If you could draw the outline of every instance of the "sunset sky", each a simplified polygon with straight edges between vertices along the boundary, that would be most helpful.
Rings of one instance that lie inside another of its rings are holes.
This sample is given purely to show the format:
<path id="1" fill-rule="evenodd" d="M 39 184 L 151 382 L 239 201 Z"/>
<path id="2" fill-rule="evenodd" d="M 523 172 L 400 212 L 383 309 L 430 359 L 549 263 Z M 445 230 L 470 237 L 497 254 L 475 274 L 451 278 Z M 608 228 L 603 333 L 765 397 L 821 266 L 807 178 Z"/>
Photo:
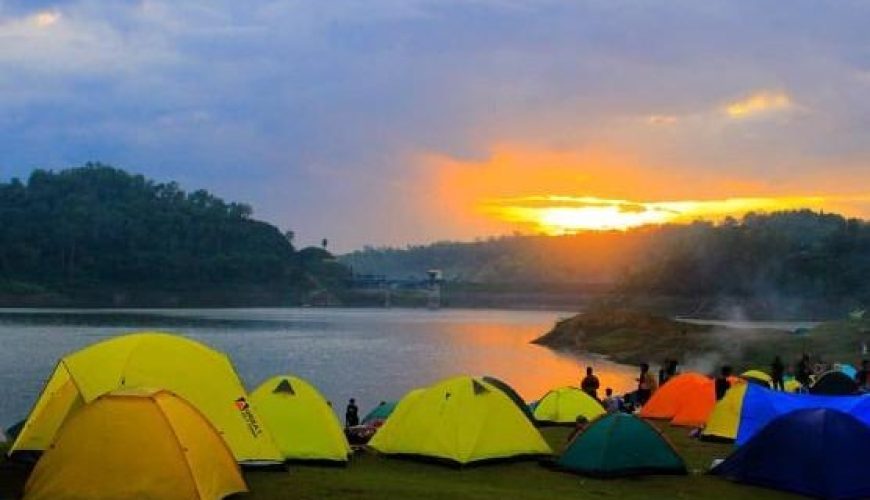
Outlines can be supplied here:
<path id="1" fill-rule="evenodd" d="M 197 1 L 0 1 L 0 179 L 26 175 L 33 167 L 62 168 L 96 160 L 254 205 L 256 216 L 296 232 L 303 245 L 327 237 L 338 252 L 373 245 L 416 243 L 523 231 L 559 234 L 585 228 L 612 228 L 803 206 L 870 218 L 870 2 L 694 0 L 660 2 L 520 0 Z"/>

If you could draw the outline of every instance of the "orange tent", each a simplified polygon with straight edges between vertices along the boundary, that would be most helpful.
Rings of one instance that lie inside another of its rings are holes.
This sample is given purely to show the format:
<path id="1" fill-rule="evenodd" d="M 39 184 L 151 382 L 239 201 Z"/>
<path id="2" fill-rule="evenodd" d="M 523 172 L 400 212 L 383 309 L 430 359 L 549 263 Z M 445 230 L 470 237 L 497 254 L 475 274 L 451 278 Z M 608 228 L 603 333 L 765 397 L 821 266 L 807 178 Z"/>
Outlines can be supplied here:
<path id="1" fill-rule="evenodd" d="M 670 419 L 672 425 L 700 427 L 705 424 L 716 402 L 714 383 L 713 379 L 697 373 L 687 373 L 676 376 L 658 389 L 640 412 L 640 417 L 656 419 Z"/>

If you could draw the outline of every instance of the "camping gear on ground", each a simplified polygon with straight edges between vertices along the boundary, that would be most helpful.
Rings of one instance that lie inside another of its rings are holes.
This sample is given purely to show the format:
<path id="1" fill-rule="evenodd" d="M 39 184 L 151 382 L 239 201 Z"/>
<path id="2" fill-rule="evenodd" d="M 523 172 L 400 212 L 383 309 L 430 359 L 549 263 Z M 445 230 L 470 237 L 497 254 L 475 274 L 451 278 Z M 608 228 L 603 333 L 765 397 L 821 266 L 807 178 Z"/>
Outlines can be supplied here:
<path id="1" fill-rule="evenodd" d="M 736 437 L 736 443 L 741 446 L 748 441 L 765 426 L 778 417 L 786 413 L 801 409 L 822 408 L 834 409 L 850 414 L 870 426 L 870 395 L 848 396 L 824 396 L 804 394 L 796 394 L 766 389 L 759 386 L 748 384 L 744 395 Z"/>
<path id="2" fill-rule="evenodd" d="M 163 390 L 130 389 L 111 392 L 77 408 L 62 423 L 51 445 L 42 455 L 26 483 L 24 498 L 28 500 L 66 498 L 110 499 L 121 498 L 154 499 L 219 499 L 235 493 L 246 492 L 247 488 L 232 454 L 218 432 L 200 412 L 180 397 Z"/>
<path id="3" fill-rule="evenodd" d="M 280 463 L 283 458 L 249 402 L 246 392 L 227 356 L 200 343 L 180 336 L 161 333 L 145 332 L 111 338 L 64 356 L 59 362 L 30 413 L 23 429 L 10 451 L 10 455 L 45 450 L 68 415 L 74 410 L 104 394 L 120 388 L 155 387 L 169 390 L 183 398 L 199 410 L 220 433 L 239 462 L 254 463 Z"/>
<path id="4" fill-rule="evenodd" d="M 761 370 L 754 370 L 756 369 L 746 371 L 740 374 L 740 378 L 741 378 L 751 383 L 755 383 L 769 388 L 773 386 L 773 381 L 772 377 L 765 372 Z"/>
<path id="5" fill-rule="evenodd" d="M 410 393 L 401 400 L 390 417 L 371 439 L 369 446 L 382 454 L 413 456 L 440 460 L 458 464 L 516 457 L 550 455 L 552 451 L 539 432 L 502 390 L 482 380 L 466 376 L 458 376 Z"/>
<path id="6" fill-rule="evenodd" d="M 706 423 L 716 403 L 714 383 L 713 379 L 697 373 L 683 373 L 669 380 L 657 390 L 642 408 L 639 414 L 642 418 L 663 419 L 669 419 L 672 425 L 695 427 L 701 427 Z"/>
<path id="7" fill-rule="evenodd" d="M 702 440 L 715 441 L 732 441 L 736 439 L 745 394 L 749 384 L 744 383 L 733 386 L 727 391 L 724 398 L 717 402 L 700 436 Z"/>
<path id="8" fill-rule="evenodd" d="M 535 419 L 529 406 L 518 393 L 514 390 L 512 386 L 497 378 L 490 376 L 485 376 L 481 379 L 490 384 L 503 391 L 517 406 L 532 423 L 534 423 Z"/>
<path id="9" fill-rule="evenodd" d="M 810 394 L 825 395 L 855 395 L 858 391 L 858 386 L 853 377 L 850 377 L 841 371 L 837 370 L 833 370 L 821 374 L 809 389 Z"/>
<path id="10" fill-rule="evenodd" d="M 304 380 L 295 376 L 287 375 L 273 377 L 261 384 L 250 396 L 250 400 L 284 458 L 288 460 L 317 460 L 346 462 L 351 449 L 337 416 L 317 389 Z"/>
<path id="11" fill-rule="evenodd" d="M 578 417 L 582 417 L 586 420 L 590 421 L 606 413 L 602 405 L 590 395 L 576 387 L 562 387 L 550 391 L 537 402 L 532 413 L 536 422 L 543 425 L 574 425 Z"/>
<path id="12" fill-rule="evenodd" d="M 832 409 L 816 408 L 797 410 L 780 416 L 771 422 L 723 462 L 713 469 L 712 473 L 735 481 L 758 485 L 823 498 L 870 498 L 870 476 L 867 472 L 866 461 L 862 459 L 870 448 L 870 427 L 848 414 Z"/>
<path id="13" fill-rule="evenodd" d="M 591 423 L 571 441 L 556 463 L 558 467 L 565 470 L 593 476 L 613 477 L 652 474 L 686 474 L 686 467 L 684 462 L 671 445 L 650 423 L 632 415 L 621 413 L 615 413 L 600 417 Z"/>
<path id="14" fill-rule="evenodd" d="M 394 410 L 397 404 L 395 401 L 386 401 L 388 402 L 383 402 L 373 409 L 362 419 L 361 424 L 366 425 L 372 425 L 379 426 L 385 421 Z"/>

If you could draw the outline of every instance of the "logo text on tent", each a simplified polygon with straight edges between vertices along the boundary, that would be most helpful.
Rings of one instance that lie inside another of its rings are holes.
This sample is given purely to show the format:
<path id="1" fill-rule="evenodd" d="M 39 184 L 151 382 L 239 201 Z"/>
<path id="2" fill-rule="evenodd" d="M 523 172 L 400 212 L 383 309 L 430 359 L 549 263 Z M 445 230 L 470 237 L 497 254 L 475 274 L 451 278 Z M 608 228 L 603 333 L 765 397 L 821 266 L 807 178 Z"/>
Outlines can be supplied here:
<path id="1" fill-rule="evenodd" d="M 262 434 L 262 429 L 250 409 L 250 405 L 244 397 L 239 397 L 235 402 L 235 406 L 239 410 L 249 429 L 252 435 L 256 437 Z"/>

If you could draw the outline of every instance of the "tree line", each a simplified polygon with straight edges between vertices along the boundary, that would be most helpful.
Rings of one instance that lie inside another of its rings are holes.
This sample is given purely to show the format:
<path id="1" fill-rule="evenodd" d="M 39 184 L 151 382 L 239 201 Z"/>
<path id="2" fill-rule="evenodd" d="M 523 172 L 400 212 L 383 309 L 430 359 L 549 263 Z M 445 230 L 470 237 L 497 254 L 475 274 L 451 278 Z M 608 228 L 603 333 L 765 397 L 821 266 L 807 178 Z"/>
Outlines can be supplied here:
<path id="1" fill-rule="evenodd" d="M 336 262 L 325 249 L 311 248 L 297 251 L 287 237 L 273 225 L 252 218 L 252 208 L 246 204 L 227 202 L 203 190 L 185 192 L 175 182 L 160 183 L 103 164 L 89 163 L 82 167 L 58 171 L 34 170 L 26 181 L 16 179 L 0 184 L 0 290 L 10 293 L 50 291 L 69 293 L 92 290 L 126 290 L 181 291 L 213 289 L 228 291 L 253 288 L 297 298 L 318 287 L 339 286 L 347 276 L 347 269 Z"/>
<path id="2" fill-rule="evenodd" d="M 368 248 L 343 256 L 341 260 L 358 273 L 379 273 L 394 277 L 420 276 L 429 268 L 441 268 L 447 281 L 512 284 L 518 287 L 539 283 L 583 284 L 607 283 L 614 292 L 628 294 L 656 294 L 688 298 L 709 297 L 760 298 L 787 297 L 848 302 L 857 306 L 870 304 L 870 224 L 862 220 L 807 210 L 796 210 L 770 213 L 750 213 L 740 218 L 729 218 L 717 223 L 701 221 L 695 223 L 640 227 L 626 231 L 586 232 L 563 236 L 523 235 L 506 236 L 473 242 L 447 242 L 403 248 Z"/>

